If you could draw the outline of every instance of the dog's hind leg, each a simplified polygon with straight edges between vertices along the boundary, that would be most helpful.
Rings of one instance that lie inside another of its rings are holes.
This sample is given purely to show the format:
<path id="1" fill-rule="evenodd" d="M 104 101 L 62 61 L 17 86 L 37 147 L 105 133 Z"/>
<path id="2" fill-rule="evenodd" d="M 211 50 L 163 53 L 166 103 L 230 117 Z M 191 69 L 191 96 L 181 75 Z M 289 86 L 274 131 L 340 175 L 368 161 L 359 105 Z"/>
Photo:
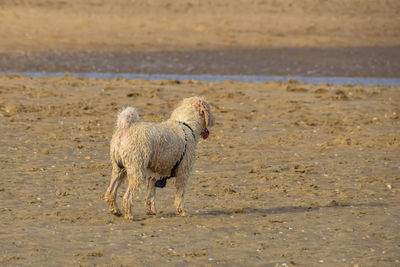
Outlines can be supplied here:
<path id="1" fill-rule="evenodd" d="M 126 170 L 122 169 L 117 166 L 113 166 L 110 184 L 105 194 L 104 198 L 109 204 L 109 209 L 111 213 L 115 215 L 120 216 L 122 215 L 117 205 L 116 200 L 117 191 L 121 183 L 124 179 L 126 176 Z"/>
<path id="2" fill-rule="evenodd" d="M 187 179 L 187 176 L 183 175 L 179 175 L 176 177 L 176 181 L 175 186 L 176 186 L 175 203 L 176 211 L 177 215 L 181 216 L 185 216 L 186 214 L 184 208 L 184 197 Z"/>
<path id="3" fill-rule="evenodd" d="M 147 180 L 146 199 L 146 207 L 147 211 L 146 214 L 149 215 L 155 215 L 156 213 L 155 201 L 156 193 L 156 186 L 155 188 L 156 179 L 154 178 L 148 178 Z"/>
<path id="4" fill-rule="evenodd" d="M 143 179 L 142 180 L 143 175 L 140 173 L 134 172 L 130 172 L 128 169 L 127 176 L 129 184 L 125 194 L 124 193 L 123 202 L 125 214 L 125 219 L 128 219 L 133 220 L 132 212 L 132 208 L 131 208 L 133 201 L 133 195 L 138 185 L 138 183 L 142 181 Z"/>

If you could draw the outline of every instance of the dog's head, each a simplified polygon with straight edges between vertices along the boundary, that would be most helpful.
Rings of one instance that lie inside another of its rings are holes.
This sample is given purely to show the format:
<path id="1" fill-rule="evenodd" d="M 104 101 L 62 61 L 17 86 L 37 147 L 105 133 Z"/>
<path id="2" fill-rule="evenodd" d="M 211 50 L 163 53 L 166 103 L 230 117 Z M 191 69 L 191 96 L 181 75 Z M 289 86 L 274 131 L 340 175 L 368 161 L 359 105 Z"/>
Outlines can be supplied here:
<path id="1" fill-rule="evenodd" d="M 179 103 L 177 108 L 174 111 L 171 117 L 185 122 L 196 121 L 201 128 L 201 135 L 205 140 L 209 134 L 208 127 L 213 126 L 215 122 L 214 117 L 211 112 L 210 106 L 206 99 L 202 97 L 191 97 L 183 100 Z"/>

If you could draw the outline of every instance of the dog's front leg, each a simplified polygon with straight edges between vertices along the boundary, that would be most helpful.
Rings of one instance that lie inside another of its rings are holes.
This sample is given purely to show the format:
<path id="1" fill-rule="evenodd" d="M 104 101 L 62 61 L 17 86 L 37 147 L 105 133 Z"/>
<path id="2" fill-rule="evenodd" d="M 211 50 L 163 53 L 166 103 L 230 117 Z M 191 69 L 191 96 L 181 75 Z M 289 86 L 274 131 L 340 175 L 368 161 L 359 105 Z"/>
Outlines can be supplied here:
<path id="1" fill-rule="evenodd" d="M 175 203 L 176 211 L 177 215 L 182 216 L 186 216 L 186 213 L 184 209 L 184 197 L 187 179 L 187 176 L 183 175 L 178 175 L 176 178 L 176 182 L 175 184 L 176 188 Z"/>
<path id="2" fill-rule="evenodd" d="M 149 215 L 156 215 L 155 199 L 156 189 L 155 185 L 156 181 L 156 179 L 154 178 L 149 178 L 147 179 L 146 206 L 147 211 L 146 214 Z"/>

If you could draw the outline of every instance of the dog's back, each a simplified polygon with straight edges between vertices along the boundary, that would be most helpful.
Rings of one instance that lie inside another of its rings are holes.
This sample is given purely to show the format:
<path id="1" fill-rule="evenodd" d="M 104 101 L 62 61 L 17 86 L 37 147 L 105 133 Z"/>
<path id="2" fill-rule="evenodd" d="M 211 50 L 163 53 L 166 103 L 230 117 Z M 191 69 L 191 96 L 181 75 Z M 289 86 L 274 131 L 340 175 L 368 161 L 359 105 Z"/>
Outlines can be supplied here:
<path id="1" fill-rule="evenodd" d="M 112 161 L 121 168 L 140 169 L 140 171 L 150 172 L 161 177 L 170 174 L 171 169 L 179 158 L 185 145 L 184 138 L 182 135 L 182 129 L 175 123 L 167 121 L 162 123 L 142 122 L 139 116 L 134 108 L 129 107 L 121 111 L 117 120 L 117 127 L 111 141 L 111 148 L 110 152 Z"/>

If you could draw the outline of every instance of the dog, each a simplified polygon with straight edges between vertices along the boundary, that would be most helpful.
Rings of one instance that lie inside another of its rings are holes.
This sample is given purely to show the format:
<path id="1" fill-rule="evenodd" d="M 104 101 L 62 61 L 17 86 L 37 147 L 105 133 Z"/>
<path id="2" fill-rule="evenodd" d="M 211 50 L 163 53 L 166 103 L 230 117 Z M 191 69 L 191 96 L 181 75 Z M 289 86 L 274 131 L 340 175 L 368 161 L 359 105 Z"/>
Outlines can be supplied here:
<path id="1" fill-rule="evenodd" d="M 206 99 L 201 97 L 191 97 L 182 100 L 173 111 L 169 119 L 161 123 L 143 122 L 133 107 L 128 107 L 122 110 L 118 116 L 116 128 L 111 140 L 110 153 L 112 168 L 111 180 L 104 197 L 108 203 L 110 212 L 118 216 L 122 215 L 116 203 L 117 190 L 123 180 L 127 179 L 129 184 L 123 198 L 123 206 L 126 219 L 133 219 L 131 207 L 135 190 L 142 185 L 146 185 L 146 210 L 148 215 L 156 215 L 155 201 L 156 195 L 156 187 L 165 187 L 167 179 L 176 178 L 175 206 L 177 215 L 185 217 L 184 202 L 184 194 L 196 157 L 196 146 L 200 138 L 206 139 L 209 135 L 208 127 L 214 126 L 215 121 L 211 111 L 210 106 Z"/>

